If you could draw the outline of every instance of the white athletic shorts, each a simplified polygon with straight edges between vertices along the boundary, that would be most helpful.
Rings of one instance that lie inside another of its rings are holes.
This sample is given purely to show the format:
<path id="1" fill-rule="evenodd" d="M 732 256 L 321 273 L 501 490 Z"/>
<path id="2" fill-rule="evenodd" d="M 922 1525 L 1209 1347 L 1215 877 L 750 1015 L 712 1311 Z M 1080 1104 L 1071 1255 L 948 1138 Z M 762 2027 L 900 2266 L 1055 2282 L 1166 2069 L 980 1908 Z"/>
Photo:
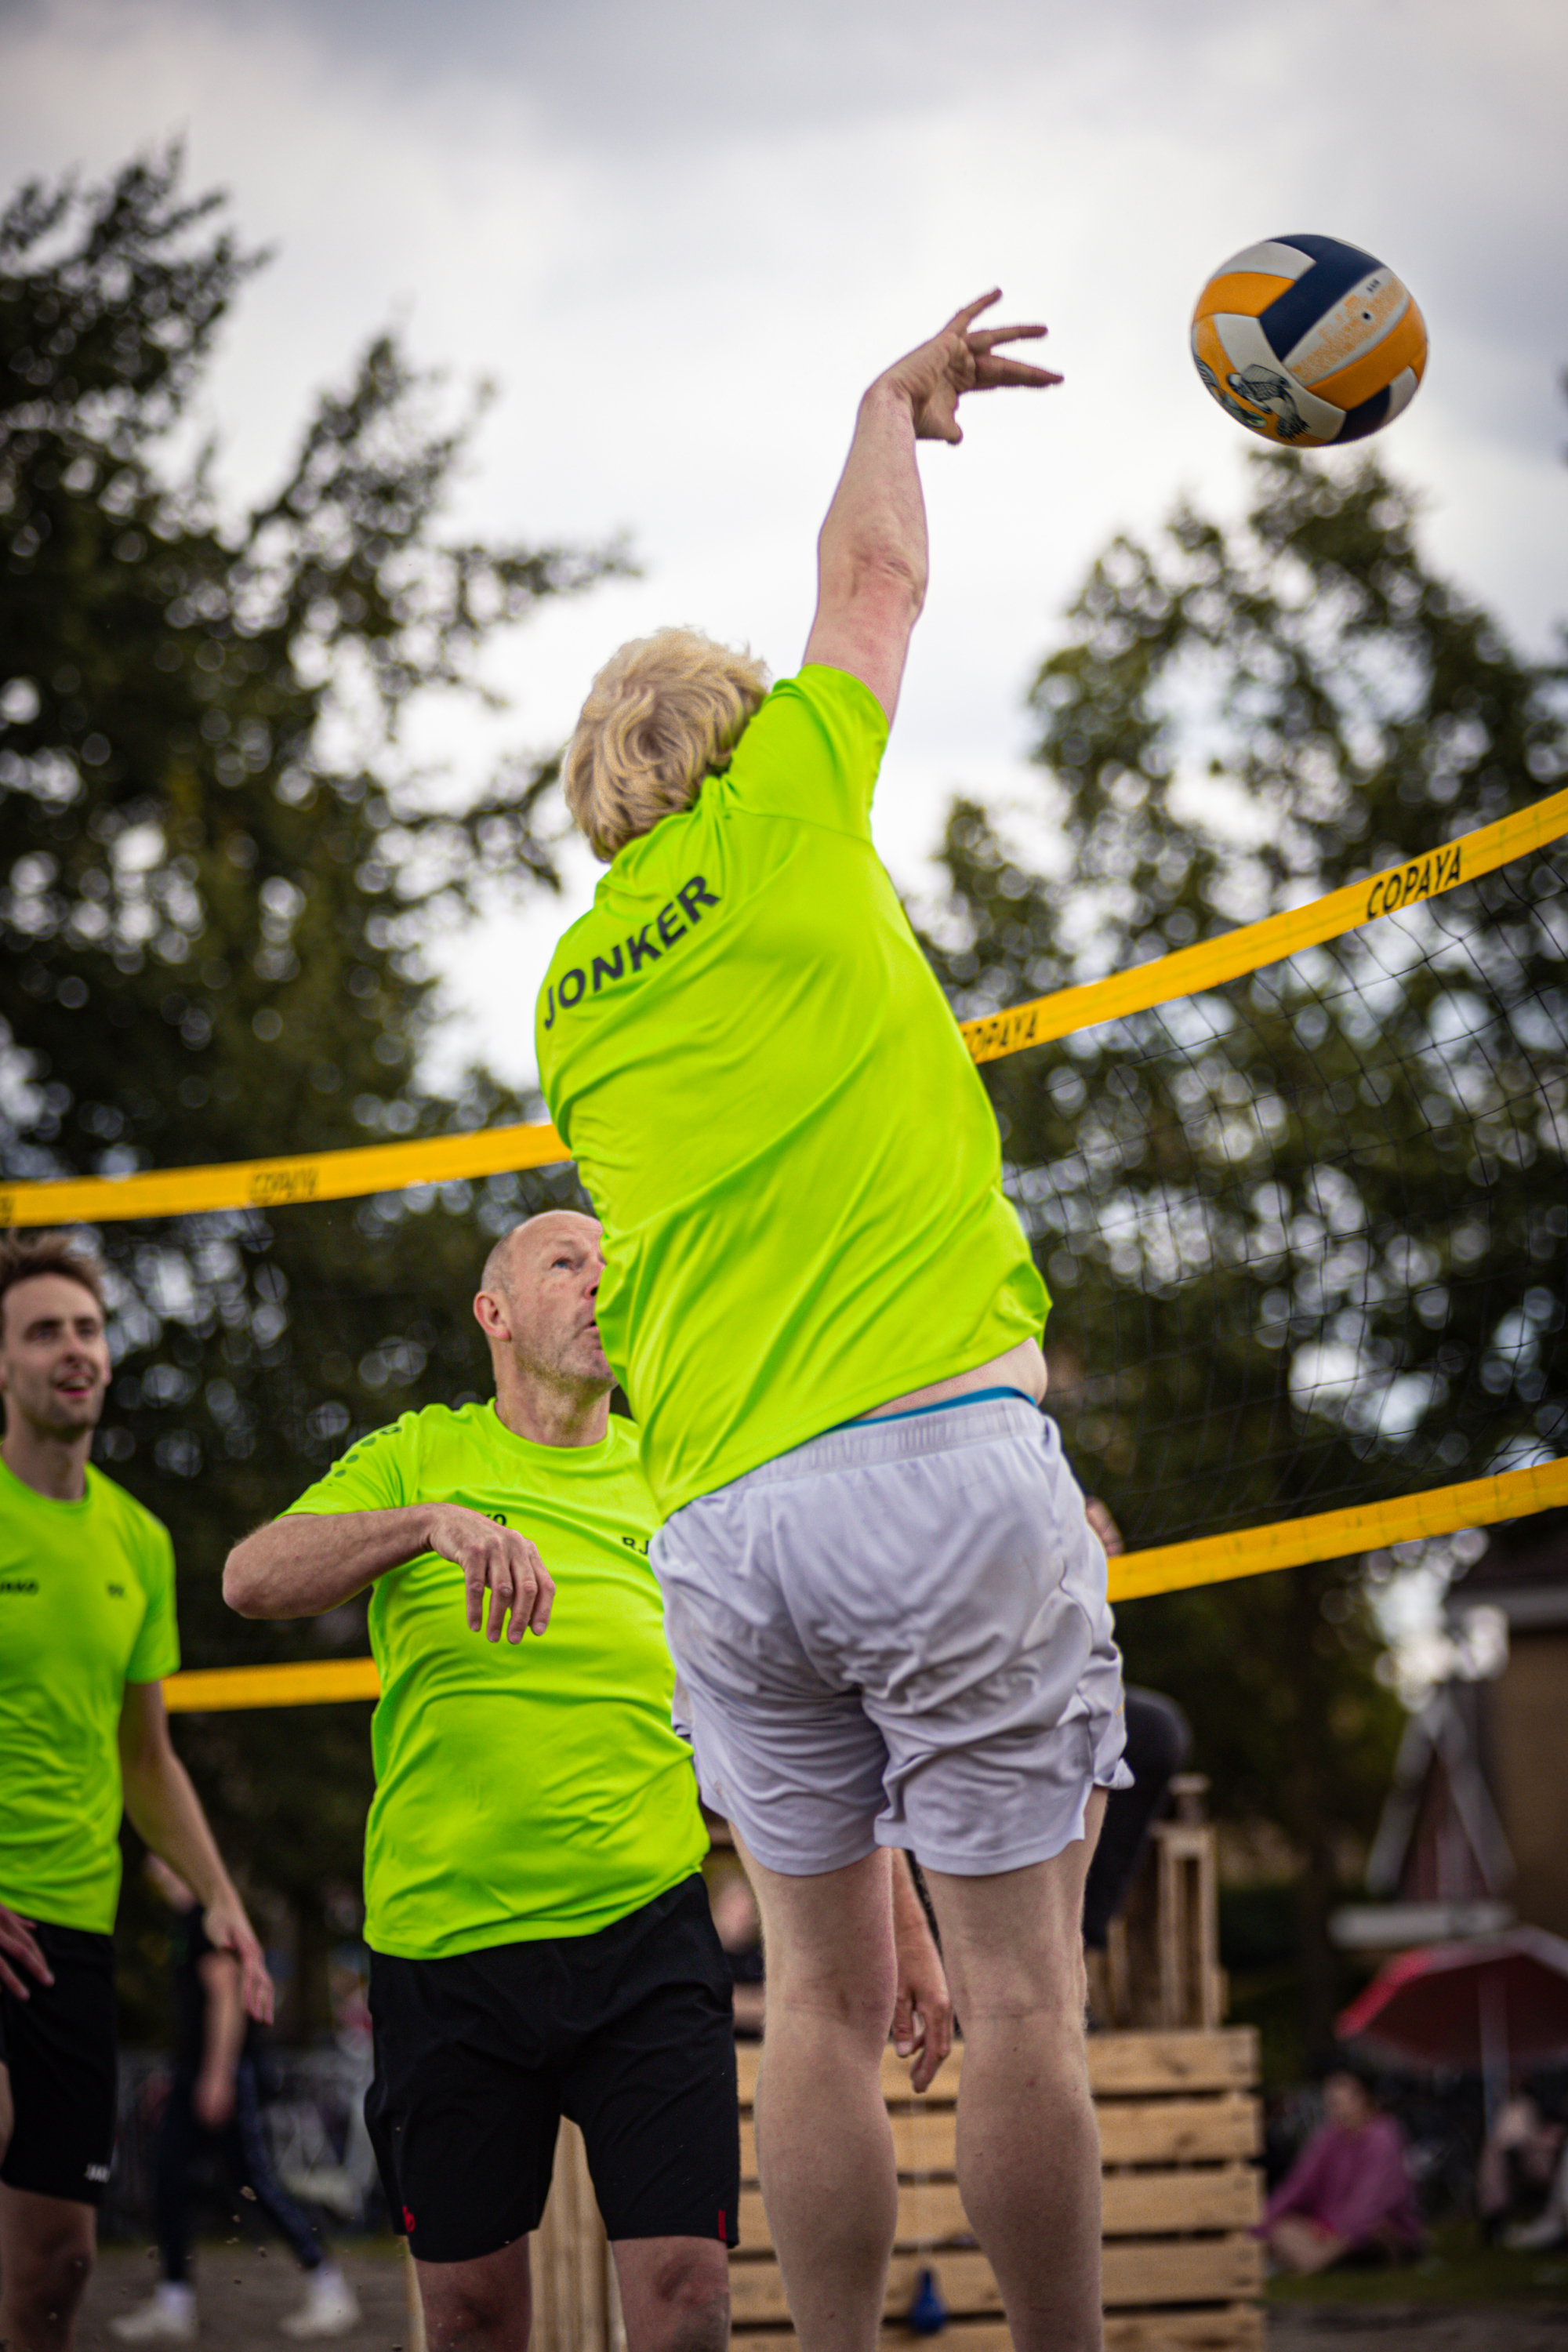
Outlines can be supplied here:
<path id="1" fill-rule="evenodd" d="M 935 1870 L 970 1876 L 1005 1872 L 1052 1857 L 1080 1836 L 1091 1788 L 1126 1786 L 1121 1661 L 1107 1598 L 1107 1563 L 1051 1421 L 1023 1397 L 963 1403 L 842 1428 L 814 1440 L 678 1510 L 651 1545 L 678 1674 L 677 1723 L 693 1740 L 701 1793 L 767 1868 L 794 1876 L 826 1872 L 862 1859 L 878 1844 L 907 1847 Z"/>

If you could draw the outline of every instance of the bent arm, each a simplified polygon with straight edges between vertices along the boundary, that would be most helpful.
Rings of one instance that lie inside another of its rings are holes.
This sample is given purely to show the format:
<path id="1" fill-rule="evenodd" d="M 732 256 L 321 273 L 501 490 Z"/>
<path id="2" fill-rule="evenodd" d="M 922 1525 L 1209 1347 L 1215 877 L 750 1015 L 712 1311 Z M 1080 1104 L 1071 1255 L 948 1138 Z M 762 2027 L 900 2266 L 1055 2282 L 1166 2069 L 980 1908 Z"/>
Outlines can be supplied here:
<path id="1" fill-rule="evenodd" d="M 246 2020 L 239 1969 L 228 1952 L 206 1952 L 196 1966 L 205 1996 L 202 2055 L 196 2095 L 198 2112 L 210 2127 L 221 2125 L 234 2110 L 237 2070 L 245 2042 Z"/>
<path id="2" fill-rule="evenodd" d="M 289 1513 L 257 1529 L 230 1550 L 224 1571 L 223 1591 L 226 1603 L 244 1618 L 282 1620 L 322 1613 L 358 1593 L 389 1570 L 405 1565 L 435 1548 L 433 1506 L 415 1505 L 397 1508 L 333 1514 Z"/>
<path id="3" fill-rule="evenodd" d="M 245 2012 L 240 1992 L 239 1973 L 231 1956 L 226 1952 L 205 1952 L 196 1967 L 205 1995 L 202 2059 L 202 2068 L 216 2079 L 232 2080 L 245 2041 Z"/>
<path id="4" fill-rule="evenodd" d="M 389 1571 L 433 1551 L 462 1569 L 468 1627 L 496 1643 L 505 1632 L 514 1644 L 527 1630 L 542 1635 L 549 1623 L 554 1586 L 531 1540 L 465 1507 L 435 1502 L 372 1511 L 325 1514 L 292 1513 L 258 1528 L 234 1549 L 226 1563 L 223 1589 L 226 1603 L 246 1618 L 277 1620 L 317 1614 L 335 1607 Z"/>

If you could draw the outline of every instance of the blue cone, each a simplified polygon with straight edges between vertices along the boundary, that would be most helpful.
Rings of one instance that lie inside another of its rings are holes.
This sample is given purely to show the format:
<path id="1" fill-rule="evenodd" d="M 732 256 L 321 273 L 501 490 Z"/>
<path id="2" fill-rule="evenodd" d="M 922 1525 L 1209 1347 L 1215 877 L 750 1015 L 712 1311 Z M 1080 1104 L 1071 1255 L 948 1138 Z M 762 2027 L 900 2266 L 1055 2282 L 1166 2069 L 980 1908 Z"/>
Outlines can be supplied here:
<path id="1" fill-rule="evenodd" d="M 945 2327 L 950 2314 L 941 2294 L 934 2271 L 926 2266 L 920 2271 L 914 2294 L 906 2315 L 906 2325 L 913 2333 L 922 2336 L 935 2335 Z"/>

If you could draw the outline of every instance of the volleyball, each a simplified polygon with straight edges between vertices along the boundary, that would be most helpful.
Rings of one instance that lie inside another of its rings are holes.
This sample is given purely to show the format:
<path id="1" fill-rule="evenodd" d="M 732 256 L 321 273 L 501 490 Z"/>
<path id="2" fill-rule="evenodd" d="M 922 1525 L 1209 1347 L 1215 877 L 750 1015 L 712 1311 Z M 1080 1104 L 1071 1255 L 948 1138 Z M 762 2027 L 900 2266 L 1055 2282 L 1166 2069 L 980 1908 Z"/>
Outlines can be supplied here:
<path id="1" fill-rule="evenodd" d="M 1360 247 L 1326 236 L 1306 235 L 1273 237 L 1242 249 L 1210 276 L 1195 305 L 1192 327 L 1193 357 L 1206 389 L 1231 417 L 1266 439 L 1294 449 L 1337 446 L 1368 436 L 1399 415 L 1414 396 L 1426 366 L 1428 340 L 1420 310 L 1398 276 Z"/>

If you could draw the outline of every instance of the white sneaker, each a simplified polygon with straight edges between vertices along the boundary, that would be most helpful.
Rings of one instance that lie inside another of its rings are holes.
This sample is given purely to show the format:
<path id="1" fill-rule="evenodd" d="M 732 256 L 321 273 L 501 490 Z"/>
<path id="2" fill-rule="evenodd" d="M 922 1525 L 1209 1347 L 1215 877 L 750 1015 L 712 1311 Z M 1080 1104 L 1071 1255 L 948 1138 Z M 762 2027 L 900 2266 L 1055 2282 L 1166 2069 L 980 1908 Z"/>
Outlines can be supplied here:
<path id="1" fill-rule="evenodd" d="M 1510 2251 L 1542 2252 L 1554 2250 L 1563 2244 L 1568 2232 L 1563 2217 L 1556 2210 L 1549 2208 L 1536 2221 L 1512 2226 L 1504 2231 L 1502 2243 Z"/>
<path id="2" fill-rule="evenodd" d="M 195 2292 L 192 2286 L 162 2282 L 147 2302 L 128 2314 L 110 2318 L 111 2331 L 123 2340 L 148 2342 L 194 2342 L 198 2335 Z"/>
<path id="3" fill-rule="evenodd" d="M 306 2301 L 300 2310 L 285 2317 L 279 2324 L 282 2333 L 296 2340 L 334 2337 L 346 2333 L 357 2325 L 361 2315 L 357 2298 L 336 2263 L 325 2263 L 310 2275 Z"/>

